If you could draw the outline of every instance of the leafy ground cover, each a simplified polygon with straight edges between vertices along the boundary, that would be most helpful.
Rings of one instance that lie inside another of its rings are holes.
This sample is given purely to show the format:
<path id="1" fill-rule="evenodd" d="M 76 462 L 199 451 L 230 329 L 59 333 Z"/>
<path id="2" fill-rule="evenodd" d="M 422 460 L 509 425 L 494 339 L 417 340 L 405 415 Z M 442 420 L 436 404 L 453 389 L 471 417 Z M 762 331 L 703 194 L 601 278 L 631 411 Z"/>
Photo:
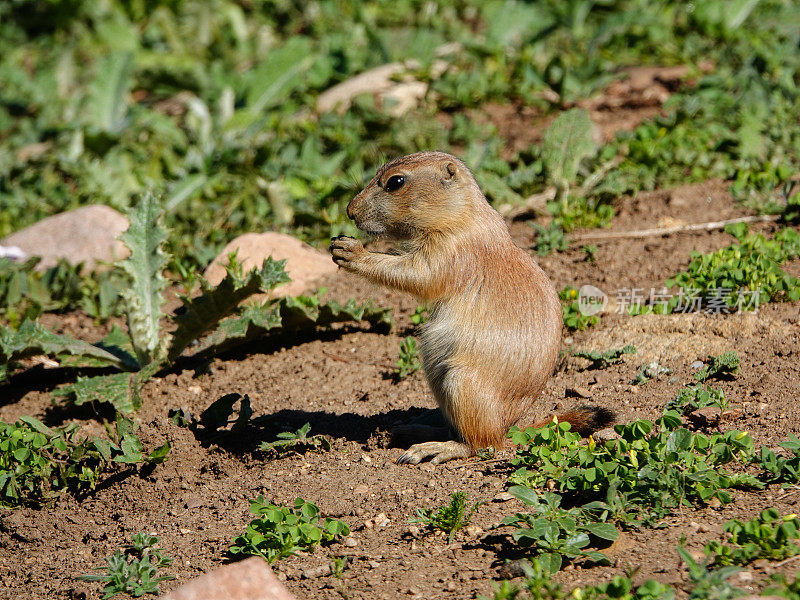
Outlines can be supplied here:
<path id="1" fill-rule="evenodd" d="M 573 2 L 298 2 L 38 2 L 24 0 L 0 5 L 0 128 L 0 236 L 66 208 L 100 201 L 132 214 L 132 260 L 107 272 L 81 275 L 77 266 L 61 264 L 43 273 L 0 259 L 0 584 L 9 597 L 68 598 L 161 592 L 243 554 L 264 556 L 298 598 L 729 598 L 761 590 L 796 598 L 797 488 L 800 474 L 797 206 L 800 11 L 789 0 L 699 3 L 577 0 Z M 425 319 L 425 307 L 342 273 L 326 281 L 328 292 L 237 309 L 229 297 L 267 288 L 283 277 L 274 261 L 255 273 L 230 272 L 227 285 L 205 286 L 196 274 L 234 234 L 266 228 L 287 231 L 315 244 L 352 229 L 343 207 L 385 158 L 425 148 L 449 149 L 466 159 L 520 246 L 531 249 L 562 295 L 565 336 L 561 359 L 537 406 L 540 416 L 583 402 L 615 409 L 618 438 L 580 441 L 561 425 L 513 434 L 519 447 L 490 449 L 474 459 L 436 467 L 396 466 L 389 431 L 433 406 L 412 336 Z M 348 111 L 317 112 L 321 92 L 371 67 L 409 58 L 406 74 L 429 87 L 416 107 L 398 117 L 390 100 L 369 94 L 356 98 Z M 772 213 L 777 220 L 681 235 L 580 239 L 599 226 L 616 232 Z M 709 310 L 720 288 L 757 290 L 756 310 Z M 582 314 L 578 289 L 587 282 L 618 300 L 597 316 Z M 123 379 L 130 421 L 118 419 L 108 378 Z M 694 311 L 658 310 L 689 290 L 702 299 Z M 720 414 L 712 427 L 685 415 L 709 406 Z M 649 68 L 643 94 L 615 93 Z M 164 309 L 175 288 L 185 295 Z M 398 327 L 387 333 L 391 308 Z"/>

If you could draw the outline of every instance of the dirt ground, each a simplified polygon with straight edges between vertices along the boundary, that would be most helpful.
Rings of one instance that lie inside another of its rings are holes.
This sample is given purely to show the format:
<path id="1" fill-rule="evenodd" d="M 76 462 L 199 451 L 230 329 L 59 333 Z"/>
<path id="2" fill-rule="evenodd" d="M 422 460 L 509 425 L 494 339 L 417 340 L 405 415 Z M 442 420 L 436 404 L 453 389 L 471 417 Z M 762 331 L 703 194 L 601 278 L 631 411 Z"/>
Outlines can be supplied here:
<path id="1" fill-rule="evenodd" d="M 523 510 L 520 502 L 502 497 L 509 468 L 507 451 L 493 461 L 467 460 L 438 466 L 394 464 L 403 449 L 388 446 L 390 429 L 434 405 L 422 372 L 397 383 L 391 375 L 401 338 L 413 331 L 409 319 L 416 300 L 369 285 L 343 272 L 327 281 L 329 298 L 373 299 L 394 309 L 398 325 L 390 336 L 371 332 L 367 327 L 349 326 L 296 339 L 269 338 L 238 353 L 216 357 L 206 369 L 177 370 L 144 386 L 144 406 L 135 416 L 142 439 L 150 448 L 169 440 L 173 447 L 168 461 L 146 476 L 124 475 L 80 502 L 67 494 L 52 507 L 0 513 L 0 598 L 100 598 L 100 584 L 82 584 L 73 577 L 89 572 L 140 530 L 155 534 L 173 563 L 166 571 L 177 578 L 162 585 L 162 592 L 227 562 L 227 545 L 250 521 L 249 502 L 260 494 L 277 503 L 291 503 L 298 495 L 317 504 L 324 515 L 344 519 L 353 529 L 351 541 L 278 562 L 274 568 L 299 599 L 471 598 L 491 592 L 491 582 L 502 577 L 504 559 L 515 557 L 507 529 L 491 530 L 504 516 Z M 691 362 L 727 350 L 736 350 L 742 359 L 741 377 L 719 385 L 742 415 L 728 425 L 751 433 L 757 444 L 774 447 L 791 433 L 800 434 L 800 340 L 798 303 L 763 305 L 757 314 L 645 316 L 604 315 L 595 328 L 563 336 L 564 357 L 540 398 L 545 410 L 572 405 L 575 387 L 591 391 L 587 402 L 616 409 L 620 421 L 658 417 L 664 405 L 692 380 Z M 668 519 L 666 529 L 625 532 L 608 550 L 612 566 L 584 568 L 571 564 L 556 577 L 570 586 L 586 585 L 637 569 L 636 581 L 651 578 L 680 586 L 685 576 L 675 549 L 682 535 L 693 553 L 711 539 L 721 539 L 723 522 L 731 518 L 749 518 L 770 505 L 785 513 L 799 512 L 800 493 L 773 487 L 761 492 L 733 491 L 735 501 L 726 507 L 686 510 Z M 600 243 L 595 262 L 586 262 L 579 243 L 566 252 L 538 259 L 556 286 L 592 284 L 614 297 L 621 288 L 641 288 L 646 294 L 688 263 L 690 250 L 707 252 L 732 242 L 729 235 L 716 231 Z M 612 230 L 642 229 L 670 221 L 701 222 L 741 216 L 723 182 L 714 181 L 621 200 Z M 65 410 L 52 404 L 49 393 L 59 382 L 36 373 L 0 389 L 0 418 L 8 422 L 32 414 L 53 425 L 75 420 L 90 434 L 101 433 L 100 417 L 91 410 Z M 196 415 L 218 398 L 232 391 L 250 395 L 255 417 L 270 416 L 266 425 L 250 427 L 234 438 L 199 439 L 167 418 L 169 409 L 183 408 Z M 485 501 L 472 520 L 475 527 L 458 535 L 452 545 L 443 537 L 416 531 L 408 524 L 417 507 L 439 507 L 456 490 Z M 297 429 L 305 423 L 334 442 L 330 452 L 272 458 L 256 450 L 261 441 L 273 441 L 277 432 Z M 568 355 L 578 349 L 605 349 L 633 343 L 639 352 L 605 371 L 586 371 L 584 362 Z M 92 339 L 104 332 L 79 314 L 51 317 L 50 323 Z M 656 359 L 673 373 L 638 387 L 629 384 L 641 364 Z M 335 555 L 351 557 L 343 581 L 317 572 Z M 526 223 L 510 225 L 517 244 L 530 248 L 535 231 Z M 749 569 L 734 583 L 745 588 L 769 574 L 769 565 Z M 753 228 L 770 232 L 776 226 L 762 225 Z M 797 261 L 787 267 L 797 274 Z"/>

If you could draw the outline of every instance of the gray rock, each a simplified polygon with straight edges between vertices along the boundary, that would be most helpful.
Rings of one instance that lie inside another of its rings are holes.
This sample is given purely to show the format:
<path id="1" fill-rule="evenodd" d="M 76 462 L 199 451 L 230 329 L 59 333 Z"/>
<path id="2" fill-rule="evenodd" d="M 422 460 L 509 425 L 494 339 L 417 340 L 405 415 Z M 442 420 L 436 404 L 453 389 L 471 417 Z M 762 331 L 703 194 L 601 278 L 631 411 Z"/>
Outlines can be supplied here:
<path id="1" fill-rule="evenodd" d="M 161 597 L 161 600 L 296 600 L 273 573 L 265 561 L 259 557 L 252 557 L 243 561 L 227 565 L 193 579 L 184 585 Z"/>
<path id="2" fill-rule="evenodd" d="M 28 256 L 38 256 L 42 258 L 37 267 L 40 271 L 56 264 L 59 259 L 65 259 L 74 264 L 83 263 L 86 270 L 92 270 L 98 261 L 111 262 L 128 256 L 129 250 L 116 238 L 130 226 L 127 218 L 112 208 L 102 205 L 90 205 L 46 218 L 31 226 L 10 235 L 0 241 L 0 245 L 16 247 Z"/>

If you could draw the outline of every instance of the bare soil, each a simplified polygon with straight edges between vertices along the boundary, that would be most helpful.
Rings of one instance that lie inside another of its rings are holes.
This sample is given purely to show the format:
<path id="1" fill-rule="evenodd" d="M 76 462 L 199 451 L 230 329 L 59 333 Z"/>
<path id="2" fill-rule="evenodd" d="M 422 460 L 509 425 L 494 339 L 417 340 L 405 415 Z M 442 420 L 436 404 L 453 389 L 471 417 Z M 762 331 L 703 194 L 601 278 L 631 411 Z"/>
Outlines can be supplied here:
<path id="1" fill-rule="evenodd" d="M 299 599 L 351 598 L 356 599 L 464 599 L 491 593 L 492 581 L 502 577 L 504 559 L 516 557 L 506 529 L 493 530 L 503 517 L 523 509 L 519 501 L 503 499 L 510 450 L 491 461 L 469 460 L 437 466 L 394 464 L 403 449 L 389 446 L 389 431 L 435 404 L 421 372 L 399 382 L 391 376 L 401 338 L 413 331 L 409 318 L 416 300 L 372 286 L 343 272 L 327 281 L 330 298 L 372 299 L 394 308 L 398 326 L 387 336 L 354 325 L 296 338 L 270 337 L 236 353 L 218 356 L 205 368 L 178 369 L 144 386 L 144 406 L 135 416 L 141 438 L 150 448 L 169 440 L 173 447 L 168 461 L 147 475 L 123 474 L 82 500 L 66 495 L 51 507 L 2 512 L 0 521 L 0 598 L 100 598 L 100 585 L 77 582 L 73 577 L 89 572 L 140 530 L 155 534 L 174 563 L 166 570 L 177 578 L 162 585 L 163 592 L 228 561 L 227 547 L 250 521 L 249 501 L 260 495 L 277 503 L 291 503 L 298 495 L 317 504 L 325 515 L 345 520 L 353 530 L 351 545 L 339 544 L 278 562 L 274 568 Z M 742 359 L 742 376 L 719 385 L 741 414 L 727 426 L 750 432 L 758 444 L 774 447 L 790 434 L 800 434 L 800 319 L 797 302 L 765 305 L 754 315 L 603 316 L 598 325 L 584 332 L 564 333 L 564 357 L 540 398 L 547 410 L 583 401 L 615 409 L 620 422 L 659 416 L 665 404 L 692 380 L 691 362 L 727 350 L 736 350 Z M 734 502 L 723 508 L 709 506 L 674 514 L 663 529 L 625 532 L 608 550 L 612 567 L 569 566 L 556 577 L 569 586 L 592 584 L 637 569 L 637 581 L 650 577 L 679 587 L 686 577 L 675 549 L 682 535 L 689 550 L 697 553 L 708 540 L 722 538 L 722 523 L 731 518 L 749 518 L 770 505 L 786 513 L 798 512 L 799 493 L 774 487 L 760 492 L 734 491 Z M 690 250 L 707 252 L 732 242 L 725 232 L 709 232 L 601 242 L 595 262 L 586 262 L 579 246 L 538 260 L 557 286 L 591 284 L 614 296 L 620 288 L 661 288 L 665 279 L 688 264 Z M 742 215 L 722 182 L 713 181 L 621 200 L 613 230 L 650 228 L 667 219 L 698 223 Z M 0 418 L 8 422 L 32 414 L 53 425 L 77 421 L 88 434 L 101 434 L 103 411 L 69 410 L 53 404 L 49 394 L 60 382 L 40 368 L 0 389 Z M 236 436 L 201 439 L 168 419 L 168 410 L 182 408 L 196 415 L 220 397 L 233 391 L 249 395 L 256 417 L 270 416 L 266 425 L 250 427 Z M 455 542 L 408 526 L 416 508 L 441 506 L 455 490 L 486 502 L 472 519 L 475 527 L 456 536 Z M 278 432 L 297 429 L 308 421 L 312 432 L 331 437 L 332 451 L 274 458 L 255 450 L 262 441 L 273 441 Z M 605 371 L 586 371 L 584 361 L 569 356 L 576 349 L 604 349 L 633 343 L 639 352 Z M 97 340 L 106 331 L 78 313 L 49 317 L 48 325 Z M 639 387 L 629 385 L 640 365 L 653 359 L 670 368 L 673 373 Z M 313 572 L 337 554 L 352 558 L 343 580 Z M 523 248 L 532 245 L 534 230 L 526 223 L 513 223 L 512 235 Z M 771 571 L 769 564 L 747 571 L 757 583 Z M 588 400 L 572 399 L 576 387 L 590 391 Z M 754 584 L 745 577 L 735 582 L 743 587 Z"/>

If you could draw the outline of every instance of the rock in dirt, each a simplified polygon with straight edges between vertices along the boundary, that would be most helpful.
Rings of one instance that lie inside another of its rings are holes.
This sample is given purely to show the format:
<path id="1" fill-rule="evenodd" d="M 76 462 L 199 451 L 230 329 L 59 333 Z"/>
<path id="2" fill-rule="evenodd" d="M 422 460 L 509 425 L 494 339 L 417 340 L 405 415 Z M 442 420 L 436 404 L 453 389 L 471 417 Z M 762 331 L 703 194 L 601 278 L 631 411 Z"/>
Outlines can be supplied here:
<path id="1" fill-rule="evenodd" d="M 728 410 L 721 413 L 718 407 L 708 406 L 692 411 L 688 416 L 690 423 L 696 427 L 700 428 L 704 428 L 716 426 L 721 423 L 732 421 L 742 416 L 742 411 L 738 409 Z"/>
<path id="2" fill-rule="evenodd" d="M 602 429 L 593 433 L 592 436 L 595 441 L 599 443 L 603 443 L 607 441 L 618 439 L 621 437 L 612 427 L 607 427 L 609 428 Z"/>
<path id="3" fill-rule="evenodd" d="M 565 397 L 588 399 L 592 397 L 592 393 L 588 389 L 584 387 L 567 387 L 565 391 Z"/>
<path id="4" fill-rule="evenodd" d="M 261 265 L 266 258 L 270 256 L 276 260 L 288 259 L 285 268 L 292 281 L 277 288 L 272 294 L 280 296 L 295 296 L 309 290 L 320 277 L 337 272 L 337 267 L 329 255 L 321 252 L 291 236 L 274 232 L 248 233 L 233 239 L 214 260 L 205 272 L 205 278 L 213 285 L 217 285 L 227 275 L 223 265 L 228 262 L 228 255 L 238 249 L 237 259 L 242 265 L 245 272 Z"/>
<path id="5" fill-rule="evenodd" d="M 259 557 L 252 557 L 242 561 L 224 566 L 194 579 L 177 589 L 161 597 L 161 600 L 296 600 L 273 573 L 264 560 Z"/>
<path id="6" fill-rule="evenodd" d="M 73 264 L 84 263 L 85 270 L 90 270 L 99 262 L 110 262 L 127 257 L 130 251 L 116 238 L 130 226 L 127 218 L 112 208 L 104 205 L 90 205 L 48 217 L 31 226 L 10 235 L 0 241 L 0 245 L 16 247 L 28 256 L 38 256 L 42 258 L 36 268 L 42 270 L 55 265 L 59 259 L 65 259 Z"/>

